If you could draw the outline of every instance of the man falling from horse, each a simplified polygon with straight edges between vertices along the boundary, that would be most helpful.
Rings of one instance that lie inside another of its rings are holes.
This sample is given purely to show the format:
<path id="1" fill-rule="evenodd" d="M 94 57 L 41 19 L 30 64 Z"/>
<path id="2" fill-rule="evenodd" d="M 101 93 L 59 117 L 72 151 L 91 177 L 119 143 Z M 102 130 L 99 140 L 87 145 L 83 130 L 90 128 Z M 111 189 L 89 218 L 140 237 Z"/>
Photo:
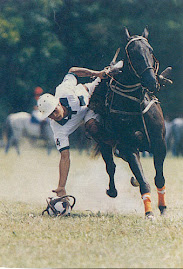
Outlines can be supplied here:
<path id="1" fill-rule="evenodd" d="M 100 124 L 99 123 L 100 119 L 99 115 L 95 113 L 88 108 L 89 100 L 92 94 L 95 89 L 100 83 L 106 74 L 106 70 L 98 71 L 91 70 L 84 68 L 72 67 L 64 78 L 62 83 L 56 88 L 55 96 L 46 93 L 41 96 L 38 101 L 38 106 L 39 110 L 42 114 L 42 118 L 50 118 L 50 124 L 54 134 L 55 143 L 58 150 L 61 154 L 59 165 L 59 178 L 58 187 L 53 191 L 60 197 L 66 195 L 66 190 L 65 188 L 70 166 L 69 139 L 69 135 L 73 133 L 80 125 L 84 120 L 87 131 L 92 135 L 96 133 L 96 140 L 100 139 L 100 136 L 104 135 L 104 131 L 101 126 L 100 133 L 98 132 Z M 97 77 L 93 82 L 84 84 L 77 84 L 77 77 Z"/>

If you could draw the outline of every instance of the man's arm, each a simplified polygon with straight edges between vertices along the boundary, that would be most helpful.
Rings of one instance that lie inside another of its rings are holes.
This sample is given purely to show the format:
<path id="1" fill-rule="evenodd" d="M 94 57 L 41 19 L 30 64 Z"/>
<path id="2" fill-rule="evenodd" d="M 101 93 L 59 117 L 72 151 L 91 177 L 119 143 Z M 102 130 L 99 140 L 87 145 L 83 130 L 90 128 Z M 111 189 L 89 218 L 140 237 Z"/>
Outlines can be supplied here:
<path id="1" fill-rule="evenodd" d="M 61 197 L 67 194 L 66 193 L 65 187 L 69 171 L 70 165 L 70 158 L 69 149 L 68 149 L 61 151 L 61 156 L 59 166 L 59 179 L 58 188 L 55 190 L 52 191 L 57 193 L 57 196 Z"/>
<path id="2" fill-rule="evenodd" d="M 85 68 L 77 67 L 73 67 L 68 70 L 70 71 L 68 72 L 73 73 L 79 77 L 93 77 L 91 76 L 100 77 L 101 79 L 105 78 L 106 72 L 105 70 L 98 71 L 92 70 Z"/>

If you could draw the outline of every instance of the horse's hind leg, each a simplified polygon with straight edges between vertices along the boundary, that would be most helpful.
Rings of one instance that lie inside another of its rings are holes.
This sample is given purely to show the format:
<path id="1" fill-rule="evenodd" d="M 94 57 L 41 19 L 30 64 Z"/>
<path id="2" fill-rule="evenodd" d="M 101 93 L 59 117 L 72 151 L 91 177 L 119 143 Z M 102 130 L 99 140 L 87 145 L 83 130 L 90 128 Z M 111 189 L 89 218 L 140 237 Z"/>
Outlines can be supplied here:
<path id="1" fill-rule="evenodd" d="M 114 198 L 117 196 L 117 191 L 115 187 L 114 177 L 115 171 L 116 166 L 113 160 L 113 158 L 112 147 L 110 145 L 102 143 L 99 144 L 101 155 L 102 153 L 102 157 L 106 165 L 106 170 L 109 176 L 110 181 L 109 182 L 109 188 L 110 189 L 106 190 L 106 194 L 111 197 Z"/>
<path id="2" fill-rule="evenodd" d="M 5 153 L 7 154 L 8 153 L 10 148 L 13 144 L 14 139 L 12 135 L 10 138 L 9 136 L 5 147 Z"/>
<path id="3" fill-rule="evenodd" d="M 9 138 L 8 140 L 5 147 L 5 153 L 7 154 L 10 148 L 11 144 L 10 139 Z"/>
<path id="4" fill-rule="evenodd" d="M 166 148 L 165 141 L 160 141 L 160 143 L 157 142 L 153 153 L 154 157 L 154 164 L 156 172 L 155 179 L 155 184 L 157 188 L 158 196 L 158 206 L 161 214 L 164 214 L 166 209 L 165 196 L 165 180 L 163 172 L 163 167 L 164 161 L 166 154 Z"/>

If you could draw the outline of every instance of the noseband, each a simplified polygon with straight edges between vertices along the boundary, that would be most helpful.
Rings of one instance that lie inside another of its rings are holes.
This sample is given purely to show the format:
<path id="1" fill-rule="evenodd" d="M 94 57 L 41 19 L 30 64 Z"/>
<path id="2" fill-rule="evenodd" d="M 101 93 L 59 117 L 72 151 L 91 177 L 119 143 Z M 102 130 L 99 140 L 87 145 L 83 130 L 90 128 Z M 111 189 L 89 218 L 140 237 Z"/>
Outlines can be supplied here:
<path id="1" fill-rule="evenodd" d="M 159 68 L 159 63 L 153 54 L 152 54 L 154 61 L 154 66 L 147 66 L 139 75 L 138 73 L 134 67 L 130 58 L 128 50 L 129 45 L 133 42 L 139 40 L 145 40 L 143 41 L 147 42 L 148 46 L 151 48 L 150 44 L 149 44 L 147 39 L 141 36 L 137 36 L 139 37 L 135 37 L 131 39 L 130 40 L 127 44 L 125 48 L 126 54 L 128 59 L 128 63 L 131 68 L 133 71 L 136 77 L 141 78 L 143 73 L 147 70 L 149 69 L 153 69 L 155 74 L 156 75 L 157 75 Z"/>

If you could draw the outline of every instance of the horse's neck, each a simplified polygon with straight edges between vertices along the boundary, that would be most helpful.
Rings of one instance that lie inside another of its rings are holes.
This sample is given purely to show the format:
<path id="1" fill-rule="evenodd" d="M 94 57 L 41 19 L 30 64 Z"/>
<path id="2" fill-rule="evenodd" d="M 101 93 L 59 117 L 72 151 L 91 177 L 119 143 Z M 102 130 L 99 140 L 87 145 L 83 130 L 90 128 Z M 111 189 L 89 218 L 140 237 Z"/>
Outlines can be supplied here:
<path id="1" fill-rule="evenodd" d="M 119 82 L 125 85 L 134 85 L 140 82 L 138 77 L 136 76 L 135 75 L 132 71 L 132 70 L 129 69 L 129 67 L 127 59 L 124 61 L 124 65 L 123 68 L 122 73 L 119 74 L 118 77 Z"/>
<path id="2" fill-rule="evenodd" d="M 120 110 L 124 111 L 139 112 L 140 110 L 140 103 L 143 99 L 144 98 L 142 90 L 142 87 L 136 87 L 139 85 L 140 81 L 138 77 L 129 69 L 128 64 L 127 62 L 124 62 L 124 66 L 121 74 L 120 72 L 116 78 L 117 81 L 123 85 L 118 84 L 120 89 L 121 86 L 123 93 L 124 94 L 116 94 L 114 95 L 113 104 L 114 108 Z M 129 86 L 135 86 L 129 88 L 122 85 Z M 127 96 L 131 97 L 133 98 L 128 98 Z M 125 93 L 126 97 L 124 95 Z"/>

